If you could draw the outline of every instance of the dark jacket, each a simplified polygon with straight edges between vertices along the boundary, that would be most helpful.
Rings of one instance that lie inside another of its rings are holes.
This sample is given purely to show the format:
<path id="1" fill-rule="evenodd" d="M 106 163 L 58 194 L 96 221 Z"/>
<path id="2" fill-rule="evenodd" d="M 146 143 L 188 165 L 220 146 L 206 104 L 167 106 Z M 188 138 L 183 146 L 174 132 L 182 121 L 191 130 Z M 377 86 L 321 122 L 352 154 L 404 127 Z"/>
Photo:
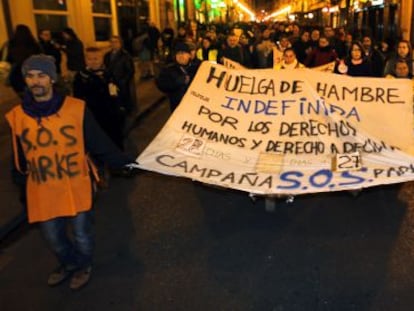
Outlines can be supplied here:
<path id="1" fill-rule="evenodd" d="M 364 59 L 362 63 L 357 65 L 353 64 L 349 58 L 346 58 L 344 62 L 347 67 L 347 69 L 346 73 L 342 73 L 349 76 L 360 77 L 371 77 L 375 76 L 373 71 L 372 64 L 368 59 Z M 334 70 L 335 73 L 339 73 L 338 68 L 339 63 L 337 63 Z"/>
<path id="2" fill-rule="evenodd" d="M 133 60 L 129 53 L 126 50 L 122 49 L 114 53 L 110 52 L 106 53 L 104 57 L 104 61 L 106 69 L 112 76 L 116 81 L 119 88 L 119 101 L 121 105 L 128 111 L 132 110 L 133 105 L 132 101 L 134 88 L 133 82 L 134 74 L 135 70 Z"/>
<path id="3" fill-rule="evenodd" d="M 316 49 L 312 50 L 310 54 L 307 57 L 305 61 L 305 66 L 310 68 L 324 65 L 336 60 L 338 57 L 336 53 L 333 49 L 333 48 L 329 46 L 324 48 L 317 47 Z"/>
<path id="4" fill-rule="evenodd" d="M 86 69 L 84 69 L 77 73 L 74 78 L 73 89 L 74 96 L 85 101 L 88 108 L 91 111 L 99 125 L 119 148 L 123 150 L 122 137 L 122 114 L 118 96 L 111 96 L 109 92 L 109 83 L 113 83 L 114 80 L 108 72 L 103 70 L 96 72 Z"/>
<path id="5" fill-rule="evenodd" d="M 26 42 L 28 43 L 17 42 L 11 39 L 8 43 L 8 52 L 6 60 L 12 65 L 11 70 L 9 74 L 8 81 L 15 92 L 21 96 L 22 96 L 26 86 L 22 72 L 22 65 L 25 60 L 31 56 L 37 54 L 41 52 L 40 46 L 34 42 Z"/>
<path id="6" fill-rule="evenodd" d="M 68 41 L 64 44 L 66 44 L 63 48 L 64 52 L 66 53 L 67 59 L 67 68 L 72 71 L 79 71 L 86 67 L 85 63 L 84 48 L 83 44 L 80 40 L 76 39 L 73 39 Z"/>
<path id="7" fill-rule="evenodd" d="M 159 75 L 155 81 L 157 86 L 162 92 L 166 93 L 169 99 L 170 103 L 170 110 L 174 111 L 179 104 L 181 100 L 195 76 L 198 69 L 199 65 L 198 63 L 191 62 L 186 66 L 182 66 L 175 62 L 168 65 L 162 69 Z"/>
<path id="8" fill-rule="evenodd" d="M 233 61 L 237 62 L 242 65 L 244 65 L 244 57 L 243 59 L 244 53 L 242 47 L 239 45 L 235 46 L 237 47 L 231 48 L 227 46 L 226 46 L 218 51 L 218 55 L 217 60 L 219 63 L 223 64 L 223 62 L 222 58 L 224 57 Z"/>
<path id="9" fill-rule="evenodd" d="M 297 59 L 300 63 L 304 63 L 306 59 L 307 55 L 307 50 L 312 47 L 311 46 L 310 42 L 305 42 L 300 39 L 299 39 L 292 44 L 292 48 L 293 48 L 296 54 Z"/>
<path id="10" fill-rule="evenodd" d="M 373 75 L 376 77 L 383 77 L 384 67 L 385 63 L 383 57 L 379 51 L 377 49 L 373 48 L 368 51 L 368 55 L 367 56 L 369 61 L 371 62 L 372 66 Z"/>

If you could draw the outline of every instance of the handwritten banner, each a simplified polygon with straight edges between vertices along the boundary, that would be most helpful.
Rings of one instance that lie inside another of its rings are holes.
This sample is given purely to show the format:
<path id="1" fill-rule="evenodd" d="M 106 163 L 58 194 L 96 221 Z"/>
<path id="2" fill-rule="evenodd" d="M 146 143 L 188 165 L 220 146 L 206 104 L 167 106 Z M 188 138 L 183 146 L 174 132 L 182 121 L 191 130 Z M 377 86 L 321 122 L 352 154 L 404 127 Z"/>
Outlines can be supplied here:
<path id="1" fill-rule="evenodd" d="M 334 72 L 335 66 L 335 61 L 328 63 L 327 64 L 316 67 L 311 68 L 314 70 L 315 70 L 327 72 L 332 72 L 330 73 Z"/>
<path id="2" fill-rule="evenodd" d="M 237 62 L 225 57 L 223 57 L 223 65 L 228 68 L 233 69 L 247 69 L 244 66 Z"/>
<path id="3" fill-rule="evenodd" d="M 190 178 L 205 183 L 264 195 L 310 193 L 354 189 L 406 181 L 414 179 L 412 88 L 411 81 L 402 79 L 357 78 L 306 69 L 276 71 L 272 70 L 233 70 L 220 65 L 203 62 L 194 80 L 179 106 L 157 136 L 137 159 L 141 168 L 165 174 Z"/>

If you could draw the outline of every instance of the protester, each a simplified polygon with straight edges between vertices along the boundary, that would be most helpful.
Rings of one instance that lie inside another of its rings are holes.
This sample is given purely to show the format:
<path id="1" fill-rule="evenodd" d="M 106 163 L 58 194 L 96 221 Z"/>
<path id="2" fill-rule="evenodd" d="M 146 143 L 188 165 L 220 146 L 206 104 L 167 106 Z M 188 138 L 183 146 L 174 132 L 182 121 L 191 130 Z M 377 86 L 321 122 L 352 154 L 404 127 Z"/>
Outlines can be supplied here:
<path id="1" fill-rule="evenodd" d="M 196 54 L 197 58 L 203 61 L 205 60 L 213 62 L 217 62 L 217 58 L 218 50 L 211 45 L 211 39 L 207 37 L 203 37 L 201 47 L 197 50 Z"/>
<path id="2" fill-rule="evenodd" d="M 393 55 L 387 61 L 385 65 L 384 72 L 384 76 L 389 75 L 387 74 L 396 75 L 392 68 L 395 68 L 395 64 L 398 60 L 402 60 L 406 61 L 408 65 L 410 70 L 409 69 L 410 74 L 413 74 L 413 58 L 412 60 L 413 54 L 411 43 L 407 40 L 401 40 L 397 43 L 397 47 L 396 50 Z"/>
<path id="3" fill-rule="evenodd" d="M 297 56 L 298 61 L 302 63 L 304 62 L 307 56 L 310 52 L 311 51 L 310 38 L 310 32 L 306 30 L 304 30 L 301 34 L 300 38 L 293 43 L 292 46 Z"/>
<path id="4" fill-rule="evenodd" d="M 281 62 L 274 67 L 274 69 L 278 70 L 283 69 L 293 69 L 304 68 L 306 67 L 297 60 L 295 52 L 293 48 L 286 48 L 283 53 L 283 58 Z"/>
<path id="5" fill-rule="evenodd" d="M 131 56 L 123 47 L 121 38 L 118 36 L 112 36 L 110 40 L 111 46 L 111 50 L 104 55 L 104 63 L 107 70 L 115 80 L 119 89 L 119 100 L 122 110 L 123 108 L 127 114 L 134 110 L 135 105 L 134 100 L 135 96 L 134 73 L 135 72 L 133 60 Z"/>
<path id="6" fill-rule="evenodd" d="M 202 37 L 201 38 L 200 32 L 198 28 L 198 24 L 196 21 L 192 20 L 189 22 L 188 29 L 188 39 L 192 42 L 197 45 Z"/>
<path id="7" fill-rule="evenodd" d="M 276 44 L 271 40 L 271 31 L 267 28 L 262 31 L 260 41 L 254 46 L 253 53 L 253 57 L 256 68 L 272 68 L 274 63 L 273 58 L 273 49 L 276 48 Z M 287 41 L 287 36 L 286 39 Z"/>
<path id="8" fill-rule="evenodd" d="M 396 59 L 395 65 L 393 69 L 394 74 L 392 75 L 390 74 L 385 77 L 387 78 L 398 78 L 413 79 L 413 74 L 410 73 L 409 67 L 407 63 L 404 59 L 398 59 L 397 61 Z"/>
<path id="9" fill-rule="evenodd" d="M 316 28 L 315 28 L 311 30 L 310 35 L 310 39 L 309 43 L 311 47 L 311 50 L 313 50 L 317 48 L 319 44 L 319 40 L 321 35 L 320 32 L 320 30 Z"/>
<path id="10" fill-rule="evenodd" d="M 339 28 L 337 34 L 335 31 L 331 26 L 325 26 L 323 29 L 323 36 L 328 39 L 329 43 L 329 46 L 334 50 L 338 57 L 338 58 L 342 59 L 346 57 L 347 56 L 345 46 L 345 32 L 343 28 Z"/>
<path id="11" fill-rule="evenodd" d="M 373 74 L 376 77 L 381 77 L 383 76 L 384 66 L 384 60 L 385 60 L 382 55 L 377 49 L 374 45 L 371 37 L 367 35 L 364 35 L 362 39 L 362 44 L 364 48 L 365 54 L 365 55 L 370 62 L 371 62 Z"/>
<path id="12" fill-rule="evenodd" d="M 227 36 L 227 37 L 225 45 L 223 46 L 219 49 L 217 59 L 218 63 L 223 64 L 224 62 L 224 58 L 226 58 L 242 65 L 244 64 L 243 54 L 243 50 L 239 44 L 238 43 L 238 38 L 235 34 L 231 33 Z"/>
<path id="13" fill-rule="evenodd" d="M 273 64 L 273 68 L 279 66 L 283 59 L 283 54 L 285 50 L 286 49 L 291 47 L 292 46 L 289 40 L 288 35 L 281 35 L 278 42 L 276 42 L 276 46 L 273 48 L 272 59 Z"/>
<path id="14" fill-rule="evenodd" d="M 151 50 L 150 46 L 148 33 L 144 30 L 136 37 L 134 39 L 132 44 L 134 53 L 139 60 L 139 64 L 140 78 L 143 80 L 150 79 L 154 77 L 154 69 L 151 57 Z"/>
<path id="15" fill-rule="evenodd" d="M 112 167 L 126 170 L 128 174 L 137 170 L 137 164 L 128 156 L 120 152 L 105 135 L 97 124 L 82 100 L 62 96 L 54 90 L 53 85 L 57 78 L 55 62 L 51 57 L 42 54 L 29 57 L 22 65 L 22 71 L 27 87 L 22 104 L 15 107 L 5 115 L 11 128 L 13 147 L 15 180 L 20 181 L 25 190 L 29 223 L 37 223 L 45 240 L 58 259 L 59 265 L 49 276 L 47 282 L 49 286 L 55 286 L 70 278 L 70 289 L 78 290 L 87 284 L 91 278 L 94 246 L 93 211 L 93 175 L 88 165 L 88 156 L 102 160 Z M 70 236 L 67 230 L 70 225 L 72 231 Z"/>
<path id="16" fill-rule="evenodd" d="M 211 44 L 212 48 L 214 48 L 218 50 L 220 48 L 220 44 L 218 38 L 217 31 L 216 33 L 216 28 L 213 26 L 212 26 L 208 28 L 205 33 L 205 37 L 209 38 L 211 40 Z"/>
<path id="17" fill-rule="evenodd" d="M 104 131 L 117 147 L 123 150 L 123 136 L 122 132 L 123 120 L 124 115 L 120 101 L 119 94 L 119 87 L 116 80 L 109 71 L 104 68 L 103 55 L 101 49 L 94 47 L 86 48 L 85 55 L 86 67 L 75 75 L 73 86 L 73 91 L 74 97 L 84 100 L 88 108 L 92 113 L 97 122 Z"/>
<path id="18" fill-rule="evenodd" d="M 143 28 L 142 32 L 134 39 L 133 44 L 133 48 L 134 52 L 140 60 L 140 75 L 142 80 L 146 80 L 154 78 L 155 74 L 155 70 L 154 63 L 156 58 L 159 59 L 158 52 L 158 41 L 160 37 L 160 33 L 158 29 L 153 23 L 146 23 Z"/>
<path id="19" fill-rule="evenodd" d="M 155 65 L 159 60 L 159 50 L 158 50 L 160 39 L 160 32 L 154 22 L 150 22 L 149 21 L 147 30 L 148 36 L 148 46 L 150 50 L 151 58 L 151 70 L 149 79 L 155 76 L 155 71 L 154 67 Z"/>
<path id="20" fill-rule="evenodd" d="M 8 78 L 8 82 L 13 89 L 20 97 L 24 97 L 25 84 L 24 79 L 21 72 L 21 67 L 23 63 L 26 59 L 32 55 L 37 54 L 41 52 L 40 46 L 33 35 L 29 27 L 22 24 L 16 26 L 14 33 L 11 38 L 6 44 L 7 48 L 7 52 L 6 61 L 11 64 L 11 69 Z"/>
<path id="21" fill-rule="evenodd" d="M 183 23 L 182 23 L 178 26 L 176 38 L 175 36 L 172 43 L 172 47 L 174 51 L 175 50 L 175 46 L 180 43 L 185 43 L 191 40 L 188 33 L 186 25 Z"/>
<path id="22" fill-rule="evenodd" d="M 338 57 L 333 48 L 330 44 L 327 37 L 321 36 L 319 39 L 318 47 L 311 51 L 309 55 L 307 57 L 304 64 L 307 67 L 311 68 L 321 66 L 337 60 Z"/>
<path id="23" fill-rule="evenodd" d="M 197 68 L 200 66 L 202 61 L 198 58 L 197 57 L 197 48 L 196 44 L 195 44 L 191 41 L 190 41 L 186 43 L 188 45 L 190 52 L 190 66 L 194 66 Z"/>
<path id="24" fill-rule="evenodd" d="M 364 48 L 359 41 L 355 41 L 351 44 L 351 48 L 349 54 L 345 60 L 340 60 L 336 65 L 334 72 L 337 73 L 344 74 L 350 76 L 361 76 L 370 77 L 375 76 L 372 68 L 372 64 L 368 57 L 366 56 Z"/>
<path id="25" fill-rule="evenodd" d="M 246 33 L 242 33 L 239 38 L 239 43 L 242 49 L 243 53 L 243 65 L 248 68 L 254 68 L 253 59 L 253 45 L 250 41 L 251 39 L 247 31 Z"/>
<path id="26" fill-rule="evenodd" d="M 156 85 L 162 92 L 166 93 L 169 99 L 171 113 L 176 109 L 196 74 L 198 67 L 191 62 L 191 55 L 189 46 L 185 43 L 180 42 L 175 45 L 175 61 L 162 69 L 159 75 L 156 79 Z"/>
<path id="27" fill-rule="evenodd" d="M 55 89 L 57 89 L 59 93 L 64 94 L 70 94 L 71 88 L 67 86 L 62 78 L 61 62 L 62 64 L 62 55 L 60 50 L 59 45 L 54 39 L 50 30 L 48 29 L 41 29 L 38 33 L 39 42 L 41 49 L 41 53 L 51 56 L 54 58 L 58 75 L 57 81 L 54 85 Z"/>
<path id="28" fill-rule="evenodd" d="M 388 59 L 389 59 L 391 53 L 389 47 L 389 43 L 388 45 L 387 41 L 382 41 L 379 43 L 378 50 L 378 51 L 381 55 L 384 61 L 385 64 Z"/>
<path id="29" fill-rule="evenodd" d="M 163 30 L 160 35 L 161 43 L 161 51 L 160 55 L 161 59 L 164 63 L 168 63 L 172 61 L 173 61 L 172 55 L 174 34 L 174 31 L 172 27 L 168 25 Z"/>
<path id="30" fill-rule="evenodd" d="M 72 28 L 65 28 L 62 32 L 63 40 L 63 44 L 59 47 L 66 55 L 66 67 L 67 69 L 64 78 L 68 89 L 72 92 L 72 86 L 74 77 L 77 72 L 81 70 L 85 67 L 85 63 L 84 46 L 82 42 L 78 37 L 75 32 Z"/>

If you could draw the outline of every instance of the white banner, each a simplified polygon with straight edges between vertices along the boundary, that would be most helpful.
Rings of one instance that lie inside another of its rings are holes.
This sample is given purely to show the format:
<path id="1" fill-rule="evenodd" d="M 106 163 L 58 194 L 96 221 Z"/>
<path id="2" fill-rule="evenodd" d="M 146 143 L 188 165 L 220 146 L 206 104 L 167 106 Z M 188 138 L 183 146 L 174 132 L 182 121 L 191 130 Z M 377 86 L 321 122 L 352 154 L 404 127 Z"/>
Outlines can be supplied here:
<path id="1" fill-rule="evenodd" d="M 305 69 L 275 71 L 271 69 L 261 70 L 235 70 L 219 65 L 203 62 L 195 78 L 180 104 L 158 135 L 137 159 L 141 168 L 165 174 L 190 178 L 201 182 L 258 194 L 296 194 L 355 189 L 410 180 L 414 180 L 412 89 L 411 81 L 402 79 L 358 78 Z"/>
<path id="2" fill-rule="evenodd" d="M 223 64 L 226 68 L 235 69 L 247 69 L 239 63 L 228 58 L 224 57 L 223 58 Z"/>

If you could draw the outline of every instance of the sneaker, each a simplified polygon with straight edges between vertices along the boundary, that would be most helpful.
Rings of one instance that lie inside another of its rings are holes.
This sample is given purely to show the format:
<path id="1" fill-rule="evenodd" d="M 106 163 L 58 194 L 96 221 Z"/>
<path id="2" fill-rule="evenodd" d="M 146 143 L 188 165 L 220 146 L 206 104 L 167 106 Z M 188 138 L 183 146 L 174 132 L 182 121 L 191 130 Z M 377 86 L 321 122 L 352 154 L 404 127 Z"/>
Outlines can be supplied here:
<path id="1" fill-rule="evenodd" d="M 47 284 L 50 286 L 55 286 L 62 283 L 64 281 L 71 275 L 73 271 L 67 270 L 64 266 L 60 266 L 51 272 L 51 273 L 48 278 Z"/>
<path id="2" fill-rule="evenodd" d="M 92 268 L 93 267 L 89 266 L 88 267 L 77 270 L 73 275 L 70 281 L 70 286 L 69 284 L 70 289 L 74 290 L 78 290 L 85 286 L 89 281 L 91 276 Z"/>

